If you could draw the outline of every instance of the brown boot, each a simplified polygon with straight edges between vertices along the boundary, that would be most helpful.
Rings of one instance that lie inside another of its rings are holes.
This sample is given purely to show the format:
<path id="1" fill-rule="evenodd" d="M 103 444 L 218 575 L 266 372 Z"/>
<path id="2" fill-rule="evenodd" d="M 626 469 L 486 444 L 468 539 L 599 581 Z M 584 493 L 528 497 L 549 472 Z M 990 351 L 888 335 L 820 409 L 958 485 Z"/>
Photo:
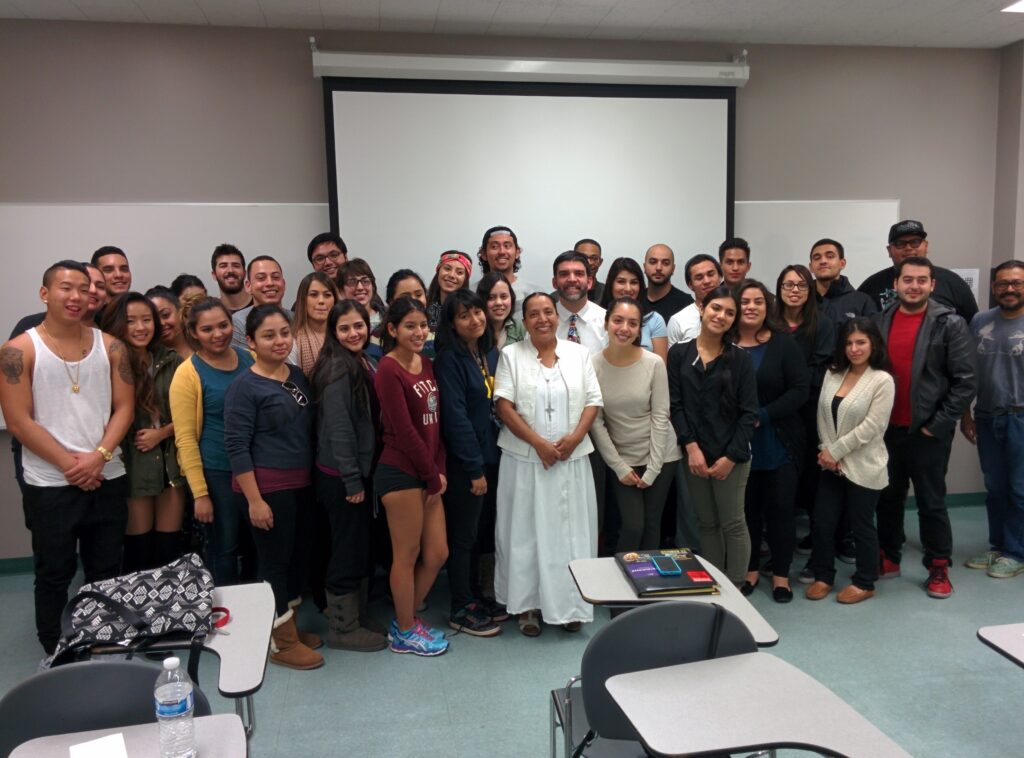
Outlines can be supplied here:
<path id="1" fill-rule="evenodd" d="M 323 657 L 308 647 L 299 640 L 294 620 L 294 611 L 290 608 L 285 614 L 275 620 L 272 632 L 270 661 L 275 664 L 295 669 L 306 670 L 318 668 L 324 664 Z"/>
<path id="2" fill-rule="evenodd" d="M 328 592 L 327 596 L 330 616 L 327 644 L 329 648 L 362 652 L 370 652 L 382 650 L 389 644 L 385 634 L 378 633 L 360 625 L 359 616 L 359 594 L 355 592 L 339 596 Z"/>
<path id="3" fill-rule="evenodd" d="M 315 633 L 299 630 L 298 637 L 301 642 L 312 650 L 319 649 L 324 643 L 321 637 Z M 288 606 L 293 612 L 297 613 L 298 608 L 302 602 L 301 595 L 289 601 Z"/>
<path id="4" fill-rule="evenodd" d="M 360 589 L 358 593 L 358 602 L 359 624 L 362 627 L 380 635 L 386 636 L 388 631 L 386 627 L 378 621 L 369 615 L 367 608 L 368 604 L 368 595 L 369 579 L 363 579 L 360 584 Z"/>

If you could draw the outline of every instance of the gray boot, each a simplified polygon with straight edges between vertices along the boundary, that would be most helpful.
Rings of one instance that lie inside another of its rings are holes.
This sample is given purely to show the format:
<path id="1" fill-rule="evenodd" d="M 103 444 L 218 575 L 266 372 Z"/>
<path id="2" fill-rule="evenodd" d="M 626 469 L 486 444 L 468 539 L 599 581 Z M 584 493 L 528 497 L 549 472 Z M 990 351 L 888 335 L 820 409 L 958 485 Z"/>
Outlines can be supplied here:
<path id="1" fill-rule="evenodd" d="M 358 606 L 359 624 L 364 628 L 382 635 L 387 635 L 387 628 L 377 620 L 370 616 L 367 609 L 368 603 L 368 593 L 369 579 L 363 579 L 360 584 L 360 588 L 358 592 Z"/>
<path id="2" fill-rule="evenodd" d="M 383 650 L 388 643 L 386 635 L 375 632 L 361 626 L 359 622 L 359 598 L 356 592 L 338 596 L 328 592 L 327 597 L 329 610 L 329 626 L 327 638 L 327 646 L 333 649 L 367 652 Z"/>

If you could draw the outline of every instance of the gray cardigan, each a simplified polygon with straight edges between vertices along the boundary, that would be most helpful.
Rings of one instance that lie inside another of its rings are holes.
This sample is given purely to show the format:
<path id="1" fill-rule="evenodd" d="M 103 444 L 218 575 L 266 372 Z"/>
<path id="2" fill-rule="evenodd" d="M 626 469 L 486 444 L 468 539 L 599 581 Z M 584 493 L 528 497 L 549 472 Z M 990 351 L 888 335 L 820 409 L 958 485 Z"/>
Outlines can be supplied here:
<path id="1" fill-rule="evenodd" d="M 317 464 L 338 471 L 348 497 L 364 492 L 363 480 L 369 477 L 376 449 L 376 430 L 369 408 L 369 397 L 365 402 L 353 402 L 351 378 L 347 372 L 325 387 L 319 403 L 317 422 L 318 439 Z M 367 382 L 372 383 L 372 377 L 367 377 Z"/>
<path id="2" fill-rule="evenodd" d="M 887 467 L 888 455 L 884 440 L 895 396 L 895 382 L 889 373 L 868 368 L 839 405 L 836 424 L 832 419 L 831 402 L 848 373 L 827 371 L 824 377 L 817 410 L 817 427 L 821 448 L 827 449 L 834 459 L 840 462 L 843 474 L 849 481 L 867 489 L 882 490 L 889 484 Z"/>

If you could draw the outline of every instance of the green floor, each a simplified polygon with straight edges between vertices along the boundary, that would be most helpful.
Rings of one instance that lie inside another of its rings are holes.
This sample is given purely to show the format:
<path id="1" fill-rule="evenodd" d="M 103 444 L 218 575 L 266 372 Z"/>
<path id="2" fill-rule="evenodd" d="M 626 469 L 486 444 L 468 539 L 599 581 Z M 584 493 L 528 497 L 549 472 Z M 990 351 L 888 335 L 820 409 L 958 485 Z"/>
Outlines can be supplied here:
<path id="1" fill-rule="evenodd" d="M 780 643 L 770 650 L 826 684 L 915 756 L 1024 756 L 1024 722 L 1019 694 L 1024 686 L 1024 671 L 976 640 L 979 626 L 1024 621 L 1024 577 L 998 581 L 960 567 L 968 555 L 985 548 L 986 527 L 983 508 L 951 509 L 955 541 L 954 597 L 943 601 L 928 598 L 920 587 L 926 576 L 916 539 L 916 519 L 908 513 L 908 544 L 903 577 L 879 583 L 877 597 L 858 606 L 838 606 L 833 597 L 813 604 L 799 594 L 788 607 L 773 603 L 763 582 L 751 600 L 780 634 Z M 432 660 L 381 653 L 363 654 L 326 651 L 327 666 L 315 672 L 294 672 L 270 666 L 263 689 L 256 695 L 257 727 L 251 754 L 260 758 L 275 756 L 545 756 L 548 750 L 548 691 L 577 673 L 581 653 L 594 629 L 607 621 L 607 611 L 598 610 L 596 623 L 576 636 L 548 627 L 538 639 L 523 638 L 512 623 L 495 639 L 454 636 L 449 654 Z M 0 691 L 35 672 L 41 653 L 33 632 L 31 576 L 0 576 L 5 611 L 2 635 L 6 654 L 0 658 Z M 210 657 L 202 667 L 201 680 L 217 712 L 230 712 L 231 704 L 215 695 L 216 661 Z M 447 592 L 443 576 L 425 616 L 431 623 L 442 623 Z M 325 621 L 304 607 L 303 622 L 313 630 L 325 631 Z M 733 705 L 736 719 L 763 705 L 738 698 Z M 842 566 L 837 584 L 846 584 L 851 567 Z M 377 616 L 386 619 L 388 607 L 376 604 Z"/>

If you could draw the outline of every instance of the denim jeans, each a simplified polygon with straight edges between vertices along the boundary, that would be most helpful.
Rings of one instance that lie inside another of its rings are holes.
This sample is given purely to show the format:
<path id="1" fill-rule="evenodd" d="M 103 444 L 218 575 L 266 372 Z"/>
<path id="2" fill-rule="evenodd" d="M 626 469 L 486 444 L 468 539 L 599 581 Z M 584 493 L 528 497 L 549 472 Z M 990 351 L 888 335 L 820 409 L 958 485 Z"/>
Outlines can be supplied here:
<path id="1" fill-rule="evenodd" d="M 302 515 L 298 512 L 302 509 L 309 510 L 313 497 L 312 488 L 282 490 L 263 494 L 263 498 L 273 513 L 273 526 L 269 529 L 263 529 L 250 525 L 258 557 L 259 567 L 258 579 L 270 584 L 274 595 L 276 616 L 280 617 L 288 611 L 288 602 L 295 597 L 297 587 L 301 587 L 308 565 L 296 552 L 306 549 L 303 545 L 298 547 L 296 537 Z"/>
<path id="2" fill-rule="evenodd" d="M 128 481 L 126 475 L 112 480 L 106 480 L 95 490 L 87 492 L 75 486 L 41 487 L 26 484 L 23 504 L 26 523 L 31 532 L 35 580 L 35 613 L 38 638 L 47 654 L 53 652 L 61 633 L 61 613 L 68 600 L 68 589 L 77 569 L 77 556 L 81 557 L 86 583 L 116 577 L 121 569 L 122 548 L 127 516 Z"/>
<path id="3" fill-rule="evenodd" d="M 470 491 L 470 478 L 460 461 L 451 456 L 447 462 L 447 474 L 448 484 L 443 498 L 449 551 L 447 570 L 451 591 L 451 610 L 453 614 L 474 600 L 482 597 L 478 567 L 481 542 L 481 525 L 486 506 L 487 495 L 474 496 Z M 486 465 L 485 473 L 489 493 L 497 490 L 498 466 Z M 486 541 L 493 546 L 493 526 L 491 535 L 485 535 Z"/>
<path id="4" fill-rule="evenodd" d="M 330 554 L 326 569 L 325 583 L 326 591 L 339 596 L 359 591 L 362 581 L 369 576 L 371 567 L 370 550 L 371 523 L 374 499 L 371 479 L 364 479 L 364 501 L 359 503 L 347 502 L 345 485 L 339 477 L 329 475 L 317 469 L 314 473 L 317 499 L 329 518 Z"/>
<path id="5" fill-rule="evenodd" d="M 1024 413 L 1013 413 L 1005 415 L 977 419 L 978 451 L 987 493 L 986 498 L 990 543 L 993 548 L 1017 560 L 1024 560 Z"/>
<path id="6" fill-rule="evenodd" d="M 842 521 L 844 513 L 848 515 L 852 527 L 855 546 L 856 568 L 851 582 L 860 589 L 873 590 L 878 576 L 879 563 L 878 538 L 874 521 L 879 492 L 862 487 L 829 471 L 822 471 L 818 483 L 811 563 L 815 579 L 831 585 L 835 583 L 834 546 L 833 536 L 837 525 Z"/>
<path id="7" fill-rule="evenodd" d="M 904 528 L 904 509 L 910 483 L 913 482 L 918 513 L 921 543 L 924 551 L 924 564 L 929 567 L 933 559 L 950 559 L 952 551 L 952 531 L 945 503 L 946 485 L 945 479 L 953 440 L 930 437 L 918 431 L 911 434 L 906 427 L 890 426 L 884 436 L 889 458 L 888 466 L 889 484 L 881 493 L 877 508 L 877 526 L 880 548 L 892 562 L 900 563 L 903 545 L 906 539 Z"/>
<path id="8" fill-rule="evenodd" d="M 233 585 L 245 580 L 251 580 L 256 577 L 255 553 L 249 528 L 248 505 L 244 495 L 233 491 L 231 485 L 231 473 L 227 471 L 204 469 L 204 476 L 213 505 L 214 521 L 203 525 L 206 538 L 206 558 L 216 586 Z M 241 558 L 242 562 L 241 571 L 238 564 Z"/>

